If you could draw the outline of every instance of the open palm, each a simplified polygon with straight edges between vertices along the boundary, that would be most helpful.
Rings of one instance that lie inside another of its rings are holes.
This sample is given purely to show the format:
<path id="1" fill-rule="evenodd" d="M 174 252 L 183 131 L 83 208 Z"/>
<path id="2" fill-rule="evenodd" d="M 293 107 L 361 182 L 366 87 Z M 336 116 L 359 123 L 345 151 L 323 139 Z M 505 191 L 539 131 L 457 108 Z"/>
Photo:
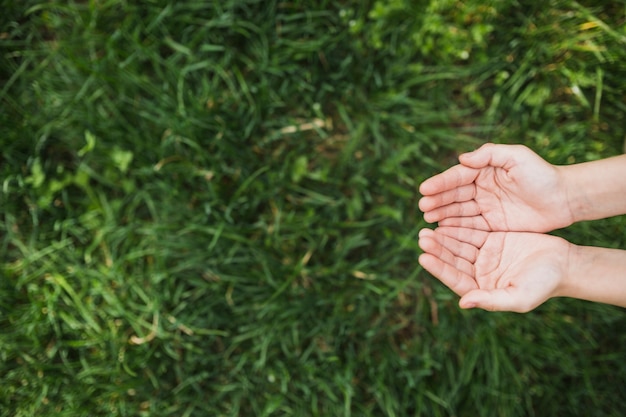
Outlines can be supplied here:
<path id="1" fill-rule="evenodd" d="M 440 226 L 464 227 L 489 231 L 520 231 L 545 232 L 570 225 L 574 220 L 568 206 L 567 191 L 558 168 L 546 162 L 525 146 L 509 146 L 488 144 L 471 154 L 465 154 L 460 157 L 461 164 L 427 180 L 420 186 L 420 191 L 424 196 L 420 201 L 420 208 L 424 213 L 424 218 L 429 222 L 439 222 Z"/>
<path id="2" fill-rule="evenodd" d="M 454 227 L 440 227 L 434 231 L 429 229 L 421 230 L 419 244 L 425 253 L 421 255 L 419 261 L 422 266 L 460 296 L 460 305 L 464 308 L 477 307 L 493 311 L 500 310 L 523 312 L 531 310 L 556 294 L 557 290 L 567 271 L 567 260 L 570 243 L 560 238 L 544 234 L 513 232 L 490 232 Z"/>

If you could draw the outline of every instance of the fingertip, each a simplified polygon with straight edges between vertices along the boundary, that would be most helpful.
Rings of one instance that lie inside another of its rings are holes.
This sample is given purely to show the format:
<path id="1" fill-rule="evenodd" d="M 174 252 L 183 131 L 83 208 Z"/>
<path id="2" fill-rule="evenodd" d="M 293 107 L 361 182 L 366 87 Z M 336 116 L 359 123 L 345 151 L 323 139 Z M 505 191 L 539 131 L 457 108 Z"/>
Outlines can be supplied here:
<path id="1" fill-rule="evenodd" d="M 461 299 L 459 302 L 459 307 L 463 309 L 473 309 L 477 307 L 478 306 L 474 303 L 470 302 L 465 302 Z"/>
<path id="2" fill-rule="evenodd" d="M 467 165 L 472 158 L 474 153 L 474 151 L 471 152 L 460 154 L 458 158 L 460 163 L 464 165 Z"/>
<path id="3" fill-rule="evenodd" d="M 435 251 L 437 246 L 437 243 L 433 236 L 431 235 L 426 234 L 425 236 L 420 236 L 418 240 L 418 246 L 426 253 L 431 253 Z"/>
<path id="4" fill-rule="evenodd" d="M 418 207 L 421 211 L 425 213 L 432 209 L 429 204 L 429 198 L 427 197 L 423 197 L 419 199 L 418 203 Z"/>
<path id="5" fill-rule="evenodd" d="M 463 308 L 479 308 L 484 310 L 493 312 L 498 311 L 507 311 L 519 313 L 525 313 L 533 309 L 538 304 L 531 302 L 533 301 L 523 296 L 518 292 L 510 291 L 510 287 L 490 290 L 474 290 L 464 295 L 458 304 Z"/>
<path id="6" fill-rule="evenodd" d="M 431 224 L 435 222 L 437 220 L 433 220 L 432 215 L 430 212 L 426 212 L 423 217 L 425 222 Z"/>
<path id="7" fill-rule="evenodd" d="M 418 189 L 418 190 L 421 195 L 426 196 L 431 195 L 435 193 L 432 189 L 430 178 L 421 183 Z"/>
<path id="8" fill-rule="evenodd" d="M 480 295 L 481 290 L 475 290 L 467 293 L 459 300 L 459 304 L 460 308 L 464 309 L 468 309 L 481 308 Z"/>
<path id="9" fill-rule="evenodd" d="M 437 261 L 433 254 L 427 253 L 422 253 L 418 258 L 418 263 L 428 272 L 432 274 L 433 268 L 433 260 Z"/>
<path id="10" fill-rule="evenodd" d="M 427 228 L 423 228 L 418 232 L 418 236 L 419 238 L 423 238 L 428 236 L 432 236 L 434 232 L 432 229 Z"/>
<path id="11" fill-rule="evenodd" d="M 418 245 L 421 250 L 425 252 L 428 252 L 428 246 L 427 241 L 428 237 L 424 236 L 419 236 L 418 239 Z"/>
<path id="12" fill-rule="evenodd" d="M 459 162 L 463 165 L 472 168 L 481 168 L 487 165 L 485 160 L 481 157 L 483 154 L 481 151 L 482 147 L 479 149 L 459 155 Z"/>

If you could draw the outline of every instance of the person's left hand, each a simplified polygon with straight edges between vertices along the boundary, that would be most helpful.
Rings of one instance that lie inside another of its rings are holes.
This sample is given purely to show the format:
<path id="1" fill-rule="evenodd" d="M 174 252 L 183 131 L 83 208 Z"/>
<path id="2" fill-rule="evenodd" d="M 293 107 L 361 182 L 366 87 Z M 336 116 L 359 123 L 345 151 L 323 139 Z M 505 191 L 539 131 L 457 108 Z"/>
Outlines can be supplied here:
<path id="1" fill-rule="evenodd" d="M 571 244 L 563 239 L 546 234 L 517 232 L 489 232 L 465 228 L 449 227 L 440 227 L 435 230 L 427 229 L 421 230 L 419 236 L 419 246 L 426 252 L 419 257 L 419 263 L 429 272 L 461 297 L 460 308 L 472 308 L 476 307 L 492 311 L 528 312 L 552 297 L 557 296 L 560 284 L 567 277 L 568 257 Z"/>

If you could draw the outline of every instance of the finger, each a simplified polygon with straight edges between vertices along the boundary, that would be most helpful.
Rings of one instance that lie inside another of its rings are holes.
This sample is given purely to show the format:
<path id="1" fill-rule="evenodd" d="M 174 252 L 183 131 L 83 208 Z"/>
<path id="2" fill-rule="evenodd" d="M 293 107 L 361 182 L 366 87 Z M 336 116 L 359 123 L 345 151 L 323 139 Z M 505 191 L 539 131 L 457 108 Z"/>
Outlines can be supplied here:
<path id="1" fill-rule="evenodd" d="M 438 234 L 450 237 L 456 240 L 470 245 L 478 249 L 482 248 L 489 235 L 487 231 L 472 229 L 473 228 L 441 226 L 434 230 Z"/>
<path id="2" fill-rule="evenodd" d="M 481 214 L 481 210 L 478 204 L 474 200 L 470 201 L 449 204 L 424 213 L 424 219 L 430 223 L 438 222 L 451 217 L 473 217 Z"/>
<path id="3" fill-rule="evenodd" d="M 522 145 L 507 145 L 488 143 L 483 145 L 478 149 L 472 152 L 466 153 L 459 156 L 459 161 L 464 165 L 470 168 L 479 169 L 487 166 L 500 167 L 508 170 L 519 163 L 519 158 L 524 158 L 533 151 Z"/>
<path id="4" fill-rule="evenodd" d="M 428 237 L 432 237 L 434 234 L 435 233 L 433 229 L 423 228 L 418 232 L 418 236 L 419 238 Z"/>
<path id="5" fill-rule="evenodd" d="M 517 287 L 509 286 L 510 287 L 488 290 L 477 289 L 470 291 L 463 295 L 459 302 L 459 306 L 464 309 L 473 308 L 479 308 L 490 311 L 509 311 L 523 313 L 530 311 L 539 305 L 544 300 L 538 301 L 532 300 Z"/>
<path id="6" fill-rule="evenodd" d="M 420 186 L 419 190 L 422 195 L 426 196 L 433 195 L 457 188 L 465 185 L 472 184 L 478 175 L 479 171 L 463 165 L 456 165 L 443 172 L 432 177 L 424 181 Z"/>
<path id="7" fill-rule="evenodd" d="M 472 200 L 476 195 L 476 188 L 474 183 L 462 186 L 430 196 L 426 196 L 420 199 L 419 204 L 419 208 L 424 212 L 431 211 L 439 207 L 445 206 L 457 202 L 464 202 Z"/>
<path id="8" fill-rule="evenodd" d="M 461 296 L 472 290 L 477 289 L 477 284 L 470 275 L 466 274 L 449 264 L 444 262 L 439 258 L 429 253 L 425 253 L 420 256 L 418 260 L 424 269 L 439 280 L 458 295 Z"/>
<path id="9" fill-rule="evenodd" d="M 438 258 L 443 262 L 468 275 L 474 276 L 474 266 L 466 259 L 454 255 L 449 249 L 444 246 L 433 236 L 421 236 L 418 241 L 418 245 L 426 252 Z"/>
<path id="10" fill-rule="evenodd" d="M 476 215 L 478 216 L 456 217 L 449 217 L 439 220 L 439 227 L 453 227 L 473 229 L 477 230 L 486 231 L 495 231 L 501 229 L 492 228 L 490 224 L 486 221 L 482 215 Z M 426 214 L 424 217 L 426 218 Z"/>
<path id="11" fill-rule="evenodd" d="M 438 230 L 433 231 L 430 229 L 423 229 L 419 234 L 419 238 L 429 237 L 436 240 L 441 246 L 458 258 L 464 259 L 473 265 L 478 257 L 478 247 L 465 241 L 461 241 L 450 235 L 446 235 L 445 233 L 439 233 Z"/>

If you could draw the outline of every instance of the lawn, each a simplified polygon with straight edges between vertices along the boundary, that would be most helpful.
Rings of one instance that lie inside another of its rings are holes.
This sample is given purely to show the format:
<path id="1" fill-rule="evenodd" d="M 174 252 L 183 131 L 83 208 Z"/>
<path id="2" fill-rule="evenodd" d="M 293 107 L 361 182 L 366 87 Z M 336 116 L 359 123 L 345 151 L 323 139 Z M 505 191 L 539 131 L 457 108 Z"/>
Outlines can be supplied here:
<path id="1" fill-rule="evenodd" d="M 623 153 L 626 140 L 626 6 L 623 1 L 377 1 L 26 0 L 3 2 L 0 36 L 0 416 L 592 416 L 626 416 L 626 316 L 621 308 L 568 299 L 553 299 L 527 315 L 459 310 L 456 296 L 418 266 L 417 232 L 425 225 L 417 205 L 421 181 L 455 163 L 457 155 L 487 141 L 526 144 L 553 164 L 570 164 Z M 575 243 L 626 249 L 626 217 L 578 224 L 556 233 Z"/>

